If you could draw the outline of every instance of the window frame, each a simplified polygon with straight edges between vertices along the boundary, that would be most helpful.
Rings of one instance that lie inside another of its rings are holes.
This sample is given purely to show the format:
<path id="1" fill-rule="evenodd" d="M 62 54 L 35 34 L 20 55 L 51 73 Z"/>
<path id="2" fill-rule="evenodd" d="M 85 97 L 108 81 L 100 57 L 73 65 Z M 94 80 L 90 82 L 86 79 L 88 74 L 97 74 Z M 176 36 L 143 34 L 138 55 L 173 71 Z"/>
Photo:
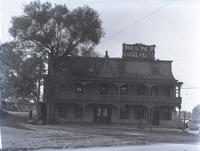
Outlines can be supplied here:
<path id="1" fill-rule="evenodd" d="M 77 104 L 75 104 L 74 109 L 74 117 L 77 118 L 82 118 L 83 116 L 83 107 L 81 105 Z"/>
<path id="2" fill-rule="evenodd" d="M 130 115 L 129 111 L 130 112 L 128 105 L 124 105 L 120 107 L 120 119 L 129 119 L 129 113 Z"/>
<path id="3" fill-rule="evenodd" d="M 58 117 L 61 118 L 66 118 L 67 116 L 67 104 L 65 103 L 59 103 L 58 106 Z"/>
<path id="4" fill-rule="evenodd" d="M 140 96 L 145 96 L 146 94 L 145 95 L 146 91 L 146 88 L 144 84 L 138 84 L 136 88 L 137 95 Z M 144 93 L 141 93 L 142 92 Z"/>
<path id="5" fill-rule="evenodd" d="M 160 115 L 161 113 L 160 119 L 162 120 L 166 120 L 167 121 L 172 120 L 172 108 L 170 107 L 164 106 L 160 108 Z"/>
<path id="6" fill-rule="evenodd" d="M 120 95 L 127 95 L 128 93 L 128 86 L 126 85 L 122 85 L 120 88 Z"/>
<path id="7" fill-rule="evenodd" d="M 137 106 L 135 107 L 134 108 L 134 119 L 138 120 L 145 119 L 146 119 L 147 115 L 147 112 L 144 106 Z"/>
<path id="8" fill-rule="evenodd" d="M 84 90 L 83 85 L 84 84 L 78 83 L 76 83 L 75 86 L 75 93 L 79 94 L 83 94 L 83 90 L 84 92 L 83 88 Z M 80 88 L 80 92 L 79 90 Z"/>
<path id="9" fill-rule="evenodd" d="M 100 94 L 103 95 L 107 95 L 108 93 L 108 84 L 100 84 Z M 104 88 L 105 88 L 105 90 L 101 89 Z"/>

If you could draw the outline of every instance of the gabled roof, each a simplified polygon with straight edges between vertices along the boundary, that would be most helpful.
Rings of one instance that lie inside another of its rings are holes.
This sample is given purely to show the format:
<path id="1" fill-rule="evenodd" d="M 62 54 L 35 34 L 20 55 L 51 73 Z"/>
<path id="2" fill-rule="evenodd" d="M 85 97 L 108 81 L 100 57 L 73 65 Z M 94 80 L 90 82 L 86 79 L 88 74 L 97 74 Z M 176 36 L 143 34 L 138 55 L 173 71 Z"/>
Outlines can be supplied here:
<path id="1" fill-rule="evenodd" d="M 108 56 L 107 58 L 105 58 L 103 65 L 100 70 L 97 76 L 97 77 L 102 78 L 111 78 L 116 77 L 114 70 L 110 61 L 109 60 Z"/>

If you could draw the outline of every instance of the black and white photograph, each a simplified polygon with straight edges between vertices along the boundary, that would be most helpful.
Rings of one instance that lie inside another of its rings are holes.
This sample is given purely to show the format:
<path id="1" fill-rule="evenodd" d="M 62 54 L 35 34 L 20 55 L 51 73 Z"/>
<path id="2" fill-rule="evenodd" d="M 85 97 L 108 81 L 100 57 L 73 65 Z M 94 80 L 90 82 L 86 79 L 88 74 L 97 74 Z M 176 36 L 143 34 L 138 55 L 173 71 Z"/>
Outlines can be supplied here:
<path id="1" fill-rule="evenodd" d="M 0 0 L 0 151 L 200 151 L 200 0 L 195 0 Z"/>

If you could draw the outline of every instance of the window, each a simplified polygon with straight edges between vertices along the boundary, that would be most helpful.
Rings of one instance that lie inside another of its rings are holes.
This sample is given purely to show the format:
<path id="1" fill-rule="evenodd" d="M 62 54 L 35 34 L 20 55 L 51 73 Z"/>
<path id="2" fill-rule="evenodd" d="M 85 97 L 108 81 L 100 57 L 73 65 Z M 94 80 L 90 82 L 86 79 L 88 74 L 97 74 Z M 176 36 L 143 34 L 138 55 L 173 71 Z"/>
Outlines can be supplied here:
<path id="1" fill-rule="evenodd" d="M 128 91 L 128 89 L 127 85 L 122 85 L 120 88 L 120 94 L 123 95 L 127 95 Z"/>
<path id="2" fill-rule="evenodd" d="M 137 95 L 145 95 L 145 85 L 139 84 L 141 85 L 137 85 Z"/>
<path id="3" fill-rule="evenodd" d="M 61 103 L 59 104 L 58 105 L 58 116 L 64 118 L 68 117 L 67 116 L 67 104 Z"/>
<path id="4" fill-rule="evenodd" d="M 153 86 L 151 89 L 151 96 L 158 96 L 158 86 Z"/>
<path id="5" fill-rule="evenodd" d="M 164 86 L 163 89 L 163 96 L 170 97 L 171 93 L 170 95 L 170 91 L 171 87 L 169 86 Z"/>
<path id="6" fill-rule="evenodd" d="M 128 119 L 129 117 L 129 110 L 128 105 L 123 105 L 125 106 L 120 107 L 120 119 Z"/>
<path id="7" fill-rule="evenodd" d="M 75 92 L 78 93 L 83 93 L 83 85 L 78 83 L 77 83 L 75 87 Z"/>
<path id="8" fill-rule="evenodd" d="M 107 117 L 108 115 L 108 109 L 106 108 L 102 108 L 103 110 L 102 109 L 103 117 Z"/>
<path id="9" fill-rule="evenodd" d="M 83 109 L 81 105 L 75 104 L 75 118 L 82 118 L 83 113 Z"/>
<path id="10" fill-rule="evenodd" d="M 94 72 L 94 64 L 90 64 L 92 65 L 89 65 L 88 71 L 90 72 Z"/>
<path id="11" fill-rule="evenodd" d="M 172 108 L 170 107 L 161 107 L 160 110 L 160 119 L 163 120 L 171 120 L 172 118 Z"/>
<path id="12" fill-rule="evenodd" d="M 101 84 L 100 87 L 100 94 L 108 94 L 108 85 L 106 84 Z"/>
<path id="13" fill-rule="evenodd" d="M 146 117 L 146 111 L 145 107 L 141 106 L 137 106 L 134 108 L 135 118 L 135 119 L 140 120 L 141 119 L 145 119 Z"/>
<path id="14" fill-rule="evenodd" d="M 96 113 L 97 117 L 101 117 L 101 108 L 99 108 L 101 107 L 97 108 L 97 115 Z"/>

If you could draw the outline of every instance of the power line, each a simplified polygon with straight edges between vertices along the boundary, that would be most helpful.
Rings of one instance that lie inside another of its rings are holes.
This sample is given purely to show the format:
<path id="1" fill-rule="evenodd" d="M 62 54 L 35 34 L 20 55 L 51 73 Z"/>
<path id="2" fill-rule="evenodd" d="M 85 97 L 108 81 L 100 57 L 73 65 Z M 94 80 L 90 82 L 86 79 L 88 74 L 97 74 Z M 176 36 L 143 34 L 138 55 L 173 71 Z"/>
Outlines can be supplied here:
<path id="1" fill-rule="evenodd" d="M 200 87 L 183 87 L 180 89 L 200 89 Z"/>
<path id="2" fill-rule="evenodd" d="M 171 4 L 172 3 L 176 1 L 179 1 L 177 0 L 173 0 L 171 1 L 155 10 L 154 10 L 146 15 L 140 18 L 134 22 L 130 24 L 124 28 L 115 33 L 108 37 L 103 41 L 101 42 L 103 43 L 108 40 L 123 32 L 128 29 L 144 20 L 149 17 L 165 8 Z"/>

